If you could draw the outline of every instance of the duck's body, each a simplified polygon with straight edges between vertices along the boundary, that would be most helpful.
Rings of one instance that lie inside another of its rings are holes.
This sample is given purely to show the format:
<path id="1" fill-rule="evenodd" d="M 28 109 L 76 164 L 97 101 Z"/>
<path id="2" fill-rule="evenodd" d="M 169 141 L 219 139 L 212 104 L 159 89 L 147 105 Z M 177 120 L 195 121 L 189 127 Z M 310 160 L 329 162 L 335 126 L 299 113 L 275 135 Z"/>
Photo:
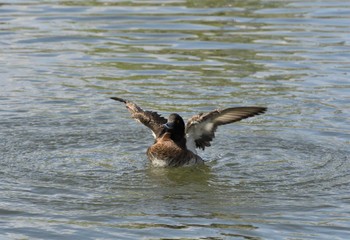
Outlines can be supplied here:
<path id="1" fill-rule="evenodd" d="M 149 159 L 154 166 L 163 167 L 169 166 L 174 167 L 188 165 L 203 164 L 204 162 L 201 157 L 197 155 L 191 151 L 187 149 L 186 145 L 179 145 L 174 142 L 171 138 L 171 134 L 167 132 L 161 136 L 163 137 L 158 138 L 153 145 L 149 147 L 147 151 L 147 155 Z"/>
<path id="2" fill-rule="evenodd" d="M 211 142 L 215 136 L 214 133 L 218 126 L 230 123 L 259 114 L 264 113 L 267 109 L 263 107 L 247 107 L 229 108 L 222 110 L 216 110 L 206 113 L 201 113 L 190 118 L 186 125 L 181 116 L 175 113 L 171 114 L 168 119 L 161 117 L 158 113 L 144 110 L 134 103 L 114 96 L 112 99 L 118 101 L 123 102 L 131 113 L 133 118 L 150 128 L 155 138 L 154 144 L 148 148 L 147 155 L 152 165 L 162 167 L 175 167 L 199 164 L 203 164 L 204 162 L 201 157 L 196 154 L 196 148 L 206 149 L 204 147 L 209 147 Z"/>

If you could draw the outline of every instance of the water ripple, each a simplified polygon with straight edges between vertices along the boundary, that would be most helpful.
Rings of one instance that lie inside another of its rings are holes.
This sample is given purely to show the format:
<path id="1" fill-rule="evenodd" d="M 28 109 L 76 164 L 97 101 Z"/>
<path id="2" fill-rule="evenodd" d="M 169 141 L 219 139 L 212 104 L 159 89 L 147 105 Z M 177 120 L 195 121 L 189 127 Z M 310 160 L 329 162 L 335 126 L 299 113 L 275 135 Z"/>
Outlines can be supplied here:
<path id="1" fill-rule="evenodd" d="M 128 239 L 146 238 L 217 239 L 235 238 L 252 239 L 306 238 L 315 239 L 348 239 L 349 230 L 349 159 L 350 115 L 348 73 L 349 59 L 349 4 L 345 1 L 310 2 L 292 1 L 146 1 L 5 1 L 0 4 L 1 49 L 0 54 L 0 125 L 0 175 L 3 183 L 0 187 L 0 237 L 5 238 Z M 148 165 L 145 152 L 153 140 L 148 130 L 132 121 L 125 108 L 108 99 L 115 95 L 134 100 L 146 109 L 156 110 L 165 116 L 176 111 L 188 118 L 194 113 L 231 106 L 248 105 L 268 106 L 269 111 L 261 116 L 219 128 L 213 146 L 201 154 L 208 164 L 204 168 L 154 169 Z"/>

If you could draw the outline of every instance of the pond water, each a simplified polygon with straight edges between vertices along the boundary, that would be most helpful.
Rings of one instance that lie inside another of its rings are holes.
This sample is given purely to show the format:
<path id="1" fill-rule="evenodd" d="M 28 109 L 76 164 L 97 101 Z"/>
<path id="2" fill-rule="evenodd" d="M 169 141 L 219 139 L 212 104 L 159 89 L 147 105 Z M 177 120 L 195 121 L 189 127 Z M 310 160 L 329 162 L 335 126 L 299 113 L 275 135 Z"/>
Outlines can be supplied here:
<path id="1" fill-rule="evenodd" d="M 236 1 L 164 0 L 133 1 L 3 0 L 0 4 L 0 178 L 0 239 L 348 239 L 350 232 L 350 82 L 350 1 L 302 1 L 296 0 L 276 1 L 268 0 Z M 165 116 L 175 111 L 187 118 L 196 113 L 225 107 L 255 105 L 268 107 L 268 113 L 219 128 L 212 146 L 199 154 L 206 160 L 206 167 L 166 169 L 152 168 L 144 153 L 153 140 L 149 130 L 131 119 L 124 106 L 109 99 L 112 95 L 136 101 L 143 108 L 157 111 Z"/>

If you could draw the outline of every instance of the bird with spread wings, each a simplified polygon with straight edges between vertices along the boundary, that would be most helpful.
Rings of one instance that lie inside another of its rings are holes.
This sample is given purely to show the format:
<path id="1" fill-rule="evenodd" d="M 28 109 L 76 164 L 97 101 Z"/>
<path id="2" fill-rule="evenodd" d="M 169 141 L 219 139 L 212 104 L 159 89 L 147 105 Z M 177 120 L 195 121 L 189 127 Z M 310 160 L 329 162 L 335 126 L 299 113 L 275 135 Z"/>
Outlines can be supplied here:
<path id="1" fill-rule="evenodd" d="M 112 97 L 111 99 L 124 103 L 134 119 L 151 129 L 155 140 L 154 144 L 148 148 L 147 155 L 152 164 L 156 166 L 180 166 L 198 164 L 202 164 L 203 160 L 196 152 L 196 147 L 203 150 L 207 147 L 211 146 L 211 142 L 215 136 L 215 132 L 219 126 L 239 121 L 243 119 L 264 113 L 268 109 L 265 107 L 233 107 L 220 110 L 220 109 L 215 110 L 205 113 L 200 113 L 191 117 L 186 124 L 180 115 L 174 113 L 169 115 L 168 119 L 153 111 L 146 111 L 133 102 L 117 97 Z"/>

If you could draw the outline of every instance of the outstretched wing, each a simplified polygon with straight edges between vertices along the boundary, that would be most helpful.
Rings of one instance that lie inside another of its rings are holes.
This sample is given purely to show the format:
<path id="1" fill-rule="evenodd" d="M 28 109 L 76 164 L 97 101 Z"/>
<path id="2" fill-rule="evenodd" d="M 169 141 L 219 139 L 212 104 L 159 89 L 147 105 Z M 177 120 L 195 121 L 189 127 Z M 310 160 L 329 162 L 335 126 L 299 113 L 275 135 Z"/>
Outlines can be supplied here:
<path id="1" fill-rule="evenodd" d="M 268 109 L 264 107 L 236 107 L 234 108 L 229 108 L 221 110 L 216 110 L 206 113 L 201 113 L 192 117 L 188 121 L 186 125 L 186 137 L 188 141 L 194 141 L 195 147 L 203 149 L 203 150 L 207 147 L 211 146 L 210 142 L 212 141 L 215 136 L 215 132 L 218 126 L 235 122 L 250 117 L 263 113 Z"/>
<path id="2" fill-rule="evenodd" d="M 156 139 L 160 135 L 164 127 L 163 126 L 167 121 L 164 117 L 160 116 L 157 112 L 147 111 L 145 111 L 140 107 L 134 103 L 130 101 L 121 98 L 115 97 L 111 97 L 111 99 L 121 102 L 125 103 L 126 108 L 128 109 L 131 114 L 132 118 L 134 118 L 136 121 L 140 122 L 146 126 L 151 129 Z"/>

